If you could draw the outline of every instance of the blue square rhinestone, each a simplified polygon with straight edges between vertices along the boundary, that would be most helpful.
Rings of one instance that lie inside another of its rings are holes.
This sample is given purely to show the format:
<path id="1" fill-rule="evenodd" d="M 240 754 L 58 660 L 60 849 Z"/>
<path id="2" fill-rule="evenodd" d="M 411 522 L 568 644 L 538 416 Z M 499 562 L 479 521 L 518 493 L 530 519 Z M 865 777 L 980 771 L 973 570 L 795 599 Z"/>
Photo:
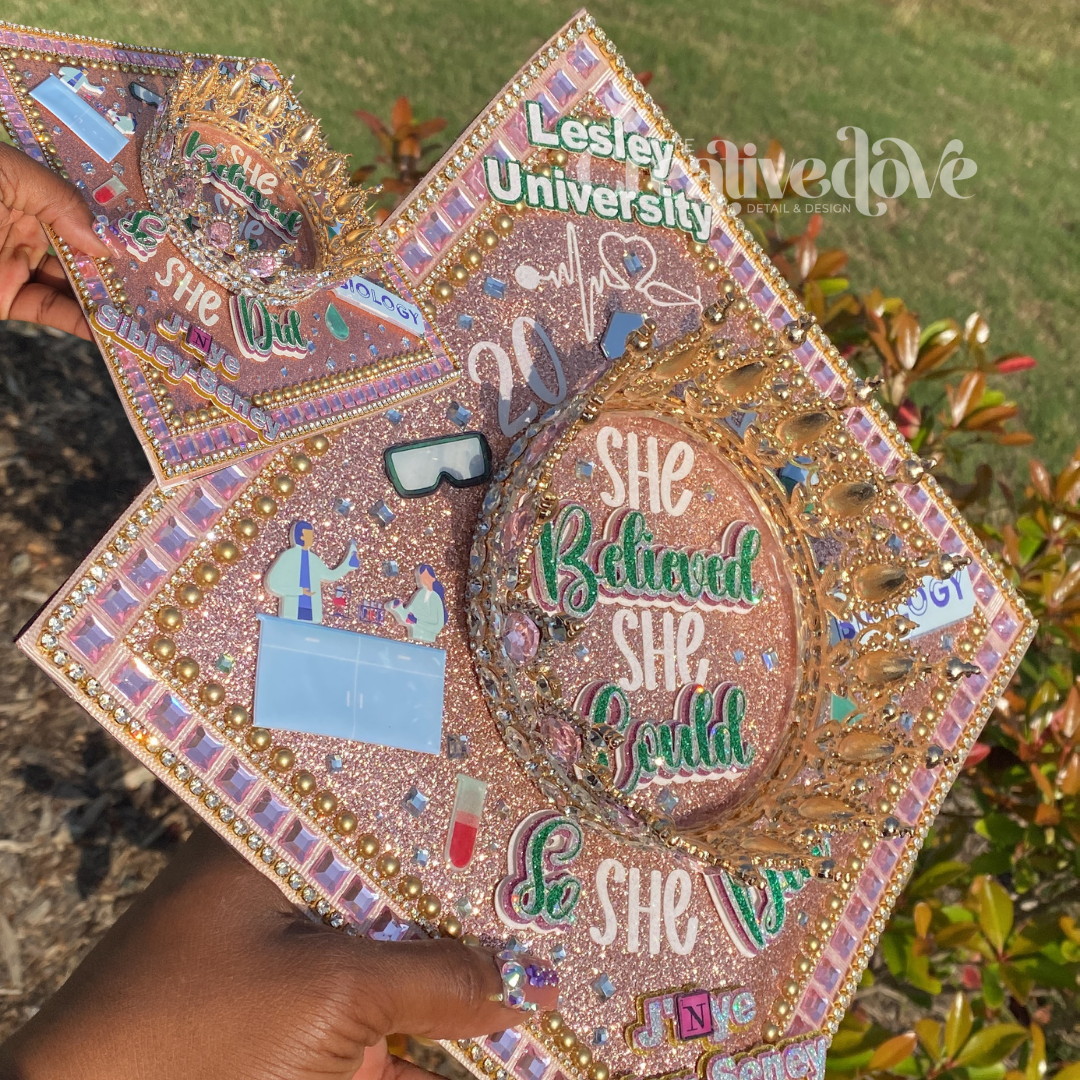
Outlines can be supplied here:
<path id="1" fill-rule="evenodd" d="M 506 282 L 489 275 L 485 280 L 483 284 L 483 292 L 489 297 L 500 300 L 505 298 L 507 286 Z"/>

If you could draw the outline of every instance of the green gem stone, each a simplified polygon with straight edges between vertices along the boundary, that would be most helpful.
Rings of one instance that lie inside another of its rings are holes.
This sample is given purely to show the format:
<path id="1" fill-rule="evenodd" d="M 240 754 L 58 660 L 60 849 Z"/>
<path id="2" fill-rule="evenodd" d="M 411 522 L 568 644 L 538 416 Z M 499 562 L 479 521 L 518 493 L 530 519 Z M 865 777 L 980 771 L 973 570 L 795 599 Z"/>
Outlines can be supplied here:
<path id="1" fill-rule="evenodd" d="M 333 336 L 339 340 L 344 341 L 348 339 L 350 331 L 342 316 L 333 303 L 329 303 L 325 315 L 325 324 Z"/>

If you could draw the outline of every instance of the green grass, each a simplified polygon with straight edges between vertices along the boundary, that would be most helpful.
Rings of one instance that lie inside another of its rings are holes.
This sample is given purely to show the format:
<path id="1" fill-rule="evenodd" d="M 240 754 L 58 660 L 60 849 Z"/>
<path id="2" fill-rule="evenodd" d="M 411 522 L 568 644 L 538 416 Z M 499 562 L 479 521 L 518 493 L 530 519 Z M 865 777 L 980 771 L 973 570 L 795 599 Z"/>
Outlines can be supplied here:
<path id="1" fill-rule="evenodd" d="M 1071 0 L 1045 0 L 1035 13 L 1008 0 L 901 0 L 815 0 L 805 3 L 650 0 L 596 3 L 590 8 L 636 70 L 655 71 L 651 89 L 681 133 L 699 145 L 719 134 L 764 145 L 774 136 L 796 157 L 818 156 L 830 163 L 847 154 L 835 133 L 844 124 L 865 128 L 871 139 L 903 137 L 917 149 L 931 177 L 946 142 L 959 137 L 979 168 L 964 202 L 939 193 L 927 202 L 906 194 L 882 219 L 848 215 L 827 220 L 819 244 L 848 248 L 855 287 L 903 296 L 925 320 L 980 311 L 991 323 L 991 350 L 1031 352 L 1040 362 L 1017 389 L 1027 423 L 1037 437 L 1036 452 L 1057 468 L 1079 439 L 1080 372 L 1071 352 L 1080 288 L 1080 29 Z M 7 0 L 2 14 L 10 20 L 141 43 L 265 56 L 296 77 L 306 105 L 322 118 L 333 145 L 371 159 L 374 143 L 352 111 L 360 106 L 385 116 L 398 94 L 409 94 L 420 116 L 445 115 L 451 135 L 470 120 L 537 46 L 573 12 L 573 4 L 551 0 L 460 0 L 438 4 L 416 0 L 302 0 L 256 3 L 249 0 L 98 0 L 93 5 L 57 0 Z"/>

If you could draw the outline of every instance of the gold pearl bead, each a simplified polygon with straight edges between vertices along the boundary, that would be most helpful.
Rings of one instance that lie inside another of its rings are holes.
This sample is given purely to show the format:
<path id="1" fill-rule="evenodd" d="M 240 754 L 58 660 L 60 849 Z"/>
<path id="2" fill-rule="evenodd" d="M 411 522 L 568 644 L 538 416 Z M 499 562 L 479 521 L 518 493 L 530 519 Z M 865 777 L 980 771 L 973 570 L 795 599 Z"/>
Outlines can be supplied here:
<path id="1" fill-rule="evenodd" d="M 186 583 L 180 587 L 177 593 L 178 600 L 185 606 L 191 608 L 198 606 L 201 602 L 203 598 L 202 590 L 193 583 Z"/>
<path id="2" fill-rule="evenodd" d="M 185 656 L 177 659 L 173 666 L 174 675 L 183 682 L 190 682 L 198 677 L 200 670 L 198 663 L 194 659 Z"/>
<path id="3" fill-rule="evenodd" d="M 449 938 L 458 938 L 462 933 L 463 928 L 459 919 L 454 916 L 447 916 L 440 925 L 440 931 Z"/>
<path id="4" fill-rule="evenodd" d="M 463 259 L 464 264 L 471 270 L 475 270 L 481 266 L 483 259 L 483 255 L 481 251 L 475 247 L 467 249 L 464 254 Z"/>
<path id="5" fill-rule="evenodd" d="M 486 229 L 480 234 L 479 239 L 481 246 L 490 250 L 495 248 L 498 244 L 500 238 L 498 233 L 492 229 Z"/>
<path id="6" fill-rule="evenodd" d="M 180 628 L 183 623 L 183 613 L 175 607 L 171 606 L 164 606 L 157 611 L 155 620 L 160 628 L 167 630 L 175 630 Z"/>
<path id="7" fill-rule="evenodd" d="M 793 999 L 798 995 L 798 985 L 794 980 L 789 980 L 784 986 L 783 991 L 786 996 Z"/>
<path id="8" fill-rule="evenodd" d="M 379 874 L 385 877 L 392 877 L 396 875 L 400 868 L 400 861 L 396 856 L 388 852 L 380 856 L 376 863 L 376 869 Z"/>
<path id="9" fill-rule="evenodd" d="M 271 733 L 267 729 L 257 727 L 249 730 L 247 734 L 247 742 L 255 751 L 264 751 L 270 746 L 272 739 Z"/>
<path id="10" fill-rule="evenodd" d="M 477 947 L 480 945 L 480 939 L 477 935 L 469 933 L 462 936 L 461 941 L 464 944 L 468 946 Z"/>
<path id="11" fill-rule="evenodd" d="M 294 789 L 302 795 L 310 794 L 316 788 L 316 781 L 314 776 L 306 770 L 300 770 L 294 774 L 292 782 Z"/>
<path id="12" fill-rule="evenodd" d="M 272 767 L 279 772 L 287 772 L 292 768 L 295 762 L 295 756 L 292 750 L 286 747 L 280 747 L 275 750 L 271 760 Z"/>
<path id="13" fill-rule="evenodd" d="M 821 947 L 821 943 L 815 936 L 811 936 L 806 939 L 806 948 L 812 953 L 817 953 Z"/>
<path id="14" fill-rule="evenodd" d="M 200 691 L 200 697 L 203 702 L 209 705 L 217 705 L 224 699 L 225 693 L 225 689 L 222 684 L 212 680 L 204 683 Z"/>
<path id="15" fill-rule="evenodd" d="M 338 801 L 335 795 L 331 792 L 325 790 L 318 793 L 315 798 L 314 803 L 315 810 L 319 814 L 328 815 L 333 814 L 336 810 L 338 805 Z"/>
<path id="16" fill-rule="evenodd" d="M 240 729 L 247 726 L 250 721 L 250 714 L 247 708 L 241 705 L 235 704 L 228 707 L 225 711 L 225 721 L 232 727 L 236 729 Z"/>
<path id="17" fill-rule="evenodd" d="M 589 1073 L 591 1080 L 609 1080 L 610 1074 L 608 1066 L 600 1061 L 592 1065 Z"/>
<path id="18" fill-rule="evenodd" d="M 418 301 L 418 306 L 428 319 L 433 319 L 436 313 L 436 307 L 431 301 L 425 298 L 423 298 Z"/>
<path id="19" fill-rule="evenodd" d="M 780 1031 L 776 1024 L 769 1023 L 763 1029 L 763 1040 L 767 1043 L 775 1043 L 780 1037 Z"/>
<path id="20" fill-rule="evenodd" d="M 556 1033 L 563 1027 L 563 1019 L 560 1013 L 553 1011 L 546 1014 L 543 1021 L 545 1029 L 550 1033 Z"/>
<path id="21" fill-rule="evenodd" d="M 372 858 L 378 851 L 380 846 L 378 839 L 372 834 L 368 833 L 361 836 L 358 841 L 358 850 L 364 858 Z"/>
<path id="22" fill-rule="evenodd" d="M 514 229 L 514 220 L 509 214 L 501 213 L 494 218 L 493 225 L 496 231 L 503 234 L 508 234 Z"/>
<path id="23" fill-rule="evenodd" d="M 204 586 L 209 587 L 216 585 L 220 578 L 221 573 L 218 567 L 212 563 L 207 562 L 199 565 L 195 571 L 195 577 L 198 583 Z"/>
<path id="24" fill-rule="evenodd" d="M 400 881 L 398 887 L 398 891 L 404 896 L 411 899 L 415 899 L 421 895 L 423 887 L 419 878 L 414 875 L 406 875 Z"/>
<path id="25" fill-rule="evenodd" d="M 552 165 L 560 167 L 565 167 L 569 159 L 566 151 L 560 148 L 549 151 L 548 155 L 548 159 Z"/>
<path id="26" fill-rule="evenodd" d="M 355 831 L 357 824 L 357 819 L 350 811 L 344 811 L 336 817 L 335 823 L 337 830 L 344 835 L 348 835 Z"/>
<path id="27" fill-rule="evenodd" d="M 796 968 L 799 973 L 803 975 L 808 974 L 811 968 L 811 963 L 806 957 L 799 957 L 796 961 Z"/>
<path id="28" fill-rule="evenodd" d="M 575 1057 L 577 1064 L 582 1068 L 586 1068 L 591 1064 L 592 1058 L 592 1051 L 586 1046 L 581 1046 L 576 1049 Z"/>
<path id="29" fill-rule="evenodd" d="M 272 486 L 277 493 L 283 497 L 287 497 L 292 494 L 295 488 L 295 482 L 292 477 L 286 474 L 280 474 L 275 476 L 272 482 Z"/>
<path id="30" fill-rule="evenodd" d="M 688 246 L 691 253 L 696 256 L 704 256 L 709 250 L 708 245 L 699 241 L 689 238 L 688 239 Z"/>
<path id="31" fill-rule="evenodd" d="M 441 911 L 441 903 L 440 898 L 430 893 L 422 896 L 420 902 L 420 911 L 426 918 L 431 919 L 437 918 Z"/>
<path id="32" fill-rule="evenodd" d="M 704 259 L 702 264 L 704 271 L 707 275 L 712 275 L 717 273 L 720 268 L 720 262 L 714 257 L 711 256 Z"/>
<path id="33" fill-rule="evenodd" d="M 452 298 L 454 294 L 454 289 L 452 285 L 448 280 L 442 279 L 433 286 L 432 292 L 434 297 L 437 301 L 444 302 Z"/>
<path id="34" fill-rule="evenodd" d="M 308 438 L 305 442 L 306 449 L 312 454 L 318 456 L 323 454 L 330 448 L 330 439 L 324 434 L 318 434 Z"/>
<path id="35" fill-rule="evenodd" d="M 252 540 L 257 537 L 259 530 L 259 525 L 252 519 L 248 517 L 244 517 L 235 522 L 233 527 L 236 534 L 241 538 L 247 540 Z"/>
<path id="36" fill-rule="evenodd" d="M 265 518 L 270 518 L 276 513 L 277 509 L 276 501 L 270 495 L 263 495 L 256 498 L 253 503 L 253 508 L 257 514 Z"/>
<path id="37" fill-rule="evenodd" d="M 563 1030 L 559 1037 L 558 1041 L 564 1050 L 572 1050 L 577 1042 L 576 1036 L 573 1031 L 567 1028 Z"/>
<path id="38" fill-rule="evenodd" d="M 152 641 L 150 646 L 151 650 L 156 657 L 161 660 L 166 661 L 170 660 L 175 655 L 176 647 L 171 638 L 164 636 L 159 636 Z"/>
<path id="39" fill-rule="evenodd" d="M 287 465 L 290 471 L 298 475 L 306 475 L 312 471 L 312 463 L 310 458 L 304 453 L 298 452 L 289 457 Z"/>
<path id="40" fill-rule="evenodd" d="M 468 269 L 461 263 L 452 265 L 448 272 L 448 275 L 454 284 L 460 284 L 467 281 L 469 274 Z"/>
<path id="41" fill-rule="evenodd" d="M 216 559 L 226 564 L 234 562 L 240 556 L 240 549 L 235 543 L 229 540 L 221 540 L 213 547 L 213 554 Z"/>

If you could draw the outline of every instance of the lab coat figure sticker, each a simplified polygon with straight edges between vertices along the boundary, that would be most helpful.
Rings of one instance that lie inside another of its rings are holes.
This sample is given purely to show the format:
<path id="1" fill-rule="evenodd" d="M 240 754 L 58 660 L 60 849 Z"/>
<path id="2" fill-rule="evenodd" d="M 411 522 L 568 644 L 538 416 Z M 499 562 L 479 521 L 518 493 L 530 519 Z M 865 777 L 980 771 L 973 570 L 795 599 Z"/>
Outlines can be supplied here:
<path id="1" fill-rule="evenodd" d="M 437 578 L 433 567 L 428 564 L 421 564 L 414 570 L 418 588 L 406 605 L 396 598 L 386 605 L 386 610 L 401 624 L 405 626 L 410 640 L 429 643 L 433 643 L 448 620 L 444 586 Z"/>
<path id="2" fill-rule="evenodd" d="M 315 534 L 314 526 L 308 521 L 298 521 L 292 526 L 291 537 L 292 546 L 279 553 L 265 576 L 265 587 L 278 598 L 278 616 L 282 618 L 321 624 L 323 620 L 322 595 L 322 582 L 336 582 L 360 567 L 355 541 L 351 541 L 345 559 L 335 568 L 331 568 L 312 550 Z"/>

